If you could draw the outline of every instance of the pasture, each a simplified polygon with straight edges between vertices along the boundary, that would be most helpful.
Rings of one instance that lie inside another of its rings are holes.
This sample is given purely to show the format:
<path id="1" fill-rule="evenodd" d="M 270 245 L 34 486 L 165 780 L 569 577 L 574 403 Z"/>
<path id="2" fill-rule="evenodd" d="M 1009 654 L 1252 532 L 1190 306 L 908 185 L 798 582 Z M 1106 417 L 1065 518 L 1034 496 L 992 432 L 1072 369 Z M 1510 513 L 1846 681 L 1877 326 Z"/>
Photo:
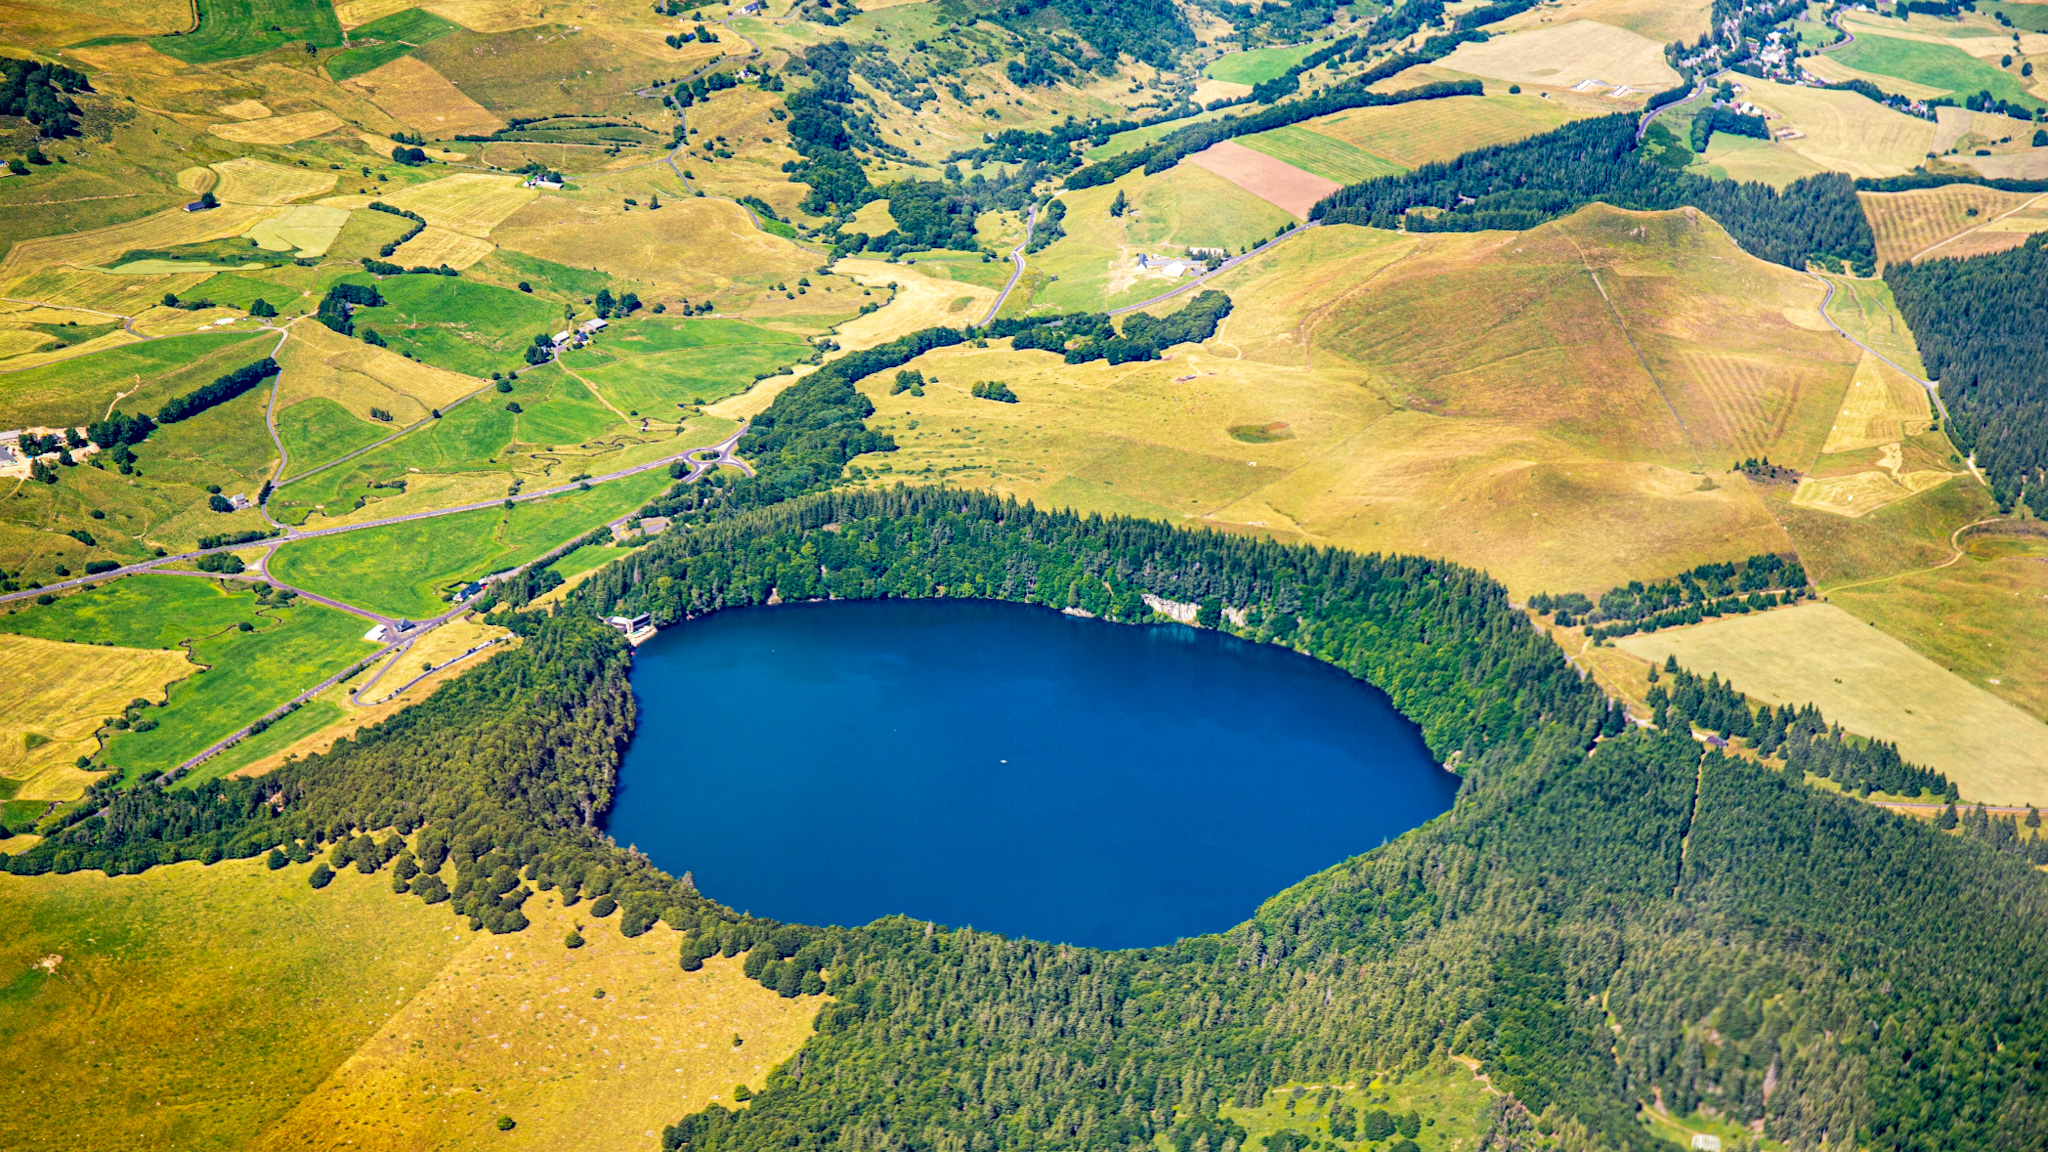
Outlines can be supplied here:
<path id="1" fill-rule="evenodd" d="M 1909 371 L 1924 377 L 1925 373 L 1912 333 L 1900 314 L 1887 284 L 1881 280 L 1824 274 L 1824 279 L 1836 289 L 1827 306 L 1828 315 L 1845 330 L 1870 347 Z"/>
<path id="2" fill-rule="evenodd" d="M 756 228 L 744 209 L 732 203 L 708 199 L 666 199 L 661 210 L 626 213 L 619 201 L 579 201 L 551 195 L 529 204 L 493 230 L 492 239 L 501 246 L 577 269 L 603 269 L 619 279 L 641 284 L 640 294 L 647 299 L 687 297 L 693 301 L 715 296 L 722 312 L 762 297 L 770 285 L 813 274 L 820 262 L 818 254 Z M 677 261 L 676 252 L 692 252 L 691 260 Z"/>
<path id="3" fill-rule="evenodd" d="M 1959 236 L 1980 228 L 2037 198 L 2029 194 L 2005 192 L 1975 184 L 1962 183 L 1898 193 L 1858 193 L 1875 235 L 1880 263 L 1888 264 L 1911 260 L 1923 255 L 1946 255 Z"/>
<path id="4" fill-rule="evenodd" d="M 394 206 L 419 213 L 430 224 L 477 237 L 486 237 L 500 224 L 533 201 L 539 193 L 522 186 L 518 177 L 478 173 L 460 173 L 415 185 L 379 199 Z"/>
<path id="5" fill-rule="evenodd" d="M 1350 145 L 1406 170 L 1450 159 L 1471 150 L 1514 141 L 1548 132 L 1584 113 L 1560 101 L 1502 92 L 1476 97 L 1456 97 L 1374 108 L 1354 109 L 1311 120 L 1296 126 Z"/>
<path id="6" fill-rule="evenodd" d="M 460 582 L 519 565 L 640 506 L 671 483 L 664 470 L 655 470 L 579 492 L 504 509 L 489 509 L 290 543 L 276 550 L 270 568 L 286 582 L 387 614 L 424 618 L 446 608 L 445 591 Z"/>
<path id="7" fill-rule="evenodd" d="M 1939 769 L 1957 784 L 1964 799 L 1995 804 L 2040 803 L 2048 790 L 2048 726 L 1832 603 L 1811 604 L 1623 638 L 1616 645 L 1646 660 L 1660 662 L 1673 655 L 1688 671 L 1716 673 L 1760 703 L 1812 705 L 1852 733 L 1895 742 L 1906 759 Z"/>
<path id="8" fill-rule="evenodd" d="M 233 203 L 272 206 L 284 205 L 305 197 L 328 191 L 335 186 L 338 177 L 332 172 L 284 166 L 249 157 L 240 157 L 211 166 L 219 177 L 214 189 L 219 199 Z"/>
<path id="9" fill-rule="evenodd" d="M 121 346 L 23 371 L 0 375 L 0 423 L 11 429 L 28 426 L 79 427 L 104 417 L 111 405 L 127 411 L 156 411 L 164 401 L 262 356 L 276 337 L 245 332 L 195 334 Z"/>
<path id="10" fill-rule="evenodd" d="M 315 0 L 196 0 L 198 27 L 190 33 L 165 35 L 155 38 L 152 45 L 167 55 L 192 64 L 216 63 L 261 54 L 299 40 L 325 49 L 341 44 L 341 31 L 330 4 Z"/>
<path id="11" fill-rule="evenodd" d="M 1746 79 L 1743 86 L 1748 100 L 1782 115 L 1773 128 L 1792 127 L 1803 133 L 1803 137 L 1773 142 L 1771 148 L 1791 150 L 1823 170 L 1842 171 L 1858 177 L 1878 177 L 1902 174 L 1923 163 L 1933 147 L 1933 123 L 1889 109 L 1860 94 Z"/>
<path id="12" fill-rule="evenodd" d="M 500 118 L 468 96 L 425 61 L 409 54 L 393 54 L 391 58 L 346 79 L 347 87 L 364 95 L 405 125 L 434 139 L 448 139 L 457 134 L 485 135 L 505 126 Z M 411 47 L 394 44 L 359 50 L 383 54 L 388 48 L 410 53 Z M 425 14 L 416 9 L 402 15 Z"/>
<path id="13" fill-rule="evenodd" d="M 530 929 L 507 936 L 461 934 L 467 944 L 314 1092 L 309 1092 L 253 1147 L 281 1151 L 299 1148 L 308 1132 L 370 1150 L 508 1148 L 538 1150 L 577 1146 L 642 1147 L 678 1116 L 730 1100 L 735 1085 L 764 1086 L 768 1072 L 807 1040 L 823 997 L 784 999 L 742 976 L 740 959 L 712 959 L 699 972 L 683 973 L 675 965 L 679 935 L 664 923 L 631 940 L 616 933 L 617 915 L 601 921 L 587 915 L 588 904 L 564 909 L 553 891 L 529 899 Z M 587 941 L 573 952 L 561 943 L 572 927 Z M 493 1123 L 500 1114 L 513 1116 L 518 1127 L 501 1133 Z"/>
<path id="14" fill-rule="evenodd" d="M 170 864 L 134 876 L 112 877 L 93 872 L 32 877 L 0 875 L 0 958 L 11 975 L 0 1003 L 0 1075 L 16 1086 L 0 1116 L 0 1145 L 23 1150 L 92 1147 L 244 1147 L 317 1087 L 474 939 L 446 909 L 392 895 L 389 877 L 344 870 L 322 891 L 307 885 L 310 863 L 269 872 L 260 860 Z M 41 1090 L 61 1069 L 64 1091 Z"/>
<path id="15" fill-rule="evenodd" d="M 600 392 L 613 407 L 664 422 L 676 420 L 678 408 L 715 402 L 748 389 L 759 374 L 788 365 L 807 355 L 809 346 L 800 337 L 742 321 L 715 319 L 669 321 L 661 317 L 641 317 L 615 323 L 599 341 L 564 355 L 561 364 Z"/>
<path id="16" fill-rule="evenodd" d="M 344 127 L 344 122 L 330 111 L 321 109 L 306 112 L 251 121 L 240 121 L 211 125 L 207 130 L 220 138 L 239 143 L 272 146 L 285 145 L 323 135 Z"/>
<path id="17" fill-rule="evenodd" d="M 276 412 L 276 425 L 290 464 L 288 474 L 300 472 L 376 442 L 394 431 L 389 425 L 357 417 L 335 400 L 315 395 Z"/>
<path id="18" fill-rule="evenodd" d="M 1848 452 L 1899 443 L 1928 431 L 1933 414 L 1925 388 L 1869 354 L 1862 357 L 1821 451 L 1825 454 Z"/>
<path id="19" fill-rule="evenodd" d="M 319 324 L 297 324 L 277 357 L 284 370 L 277 385 L 281 410 L 312 396 L 333 400 L 359 420 L 374 421 L 370 408 L 380 408 L 392 414 L 396 423 L 405 424 L 429 415 L 431 409 L 448 407 L 466 395 L 486 385 L 484 381 L 405 358 L 387 349 L 377 348 L 332 332 Z"/>
<path id="20" fill-rule="evenodd" d="M 2040 606 L 2048 596 L 2048 537 L 1998 524 L 1963 537 L 1963 555 L 1953 564 L 1832 590 L 1829 600 L 1849 613 L 1870 622 L 1944 668 L 2042 720 L 2048 720 L 2048 620 Z"/>
<path id="21" fill-rule="evenodd" d="M 409 8 L 349 29 L 351 43 L 359 45 L 328 59 L 326 65 L 329 76 L 338 83 L 378 68 L 405 55 L 416 48 L 456 29 L 458 25 L 420 8 Z"/>
<path id="22" fill-rule="evenodd" d="M 1315 44 L 1301 44 L 1234 52 L 1226 55 L 1208 65 L 1203 74 L 1210 79 L 1234 84 L 1253 85 L 1281 76 L 1317 48 Z"/>
<path id="23" fill-rule="evenodd" d="M 1317 228 L 1218 279 L 1235 303 L 1215 340 L 1151 364 L 1069 366 L 1052 353 L 956 348 L 927 354 L 914 364 L 930 379 L 923 398 L 889 394 L 888 374 L 860 383 L 901 452 L 859 460 L 878 482 L 945 480 L 1087 511 L 1130 513 L 1357 549 L 1435 554 L 1484 568 L 1518 592 L 1580 588 L 1590 592 L 1707 562 L 1790 546 L 1772 508 L 1728 464 L 1749 455 L 1804 461 L 1818 453 L 1854 371 L 1853 347 L 1817 322 L 1818 291 L 1806 277 L 1744 256 L 1710 219 L 1687 212 L 1648 214 L 1594 207 L 1525 233 L 1399 235 L 1346 226 Z M 1586 271 L 1590 262 L 1658 375 L 1645 375 Z M 1070 193 L 1069 234 L 1088 222 L 1113 188 Z M 1003 379 L 1022 399 L 1015 406 L 973 399 L 968 384 Z M 1293 437 L 1248 444 L 1231 429 L 1286 423 Z"/>
<path id="24" fill-rule="evenodd" d="M 295 256 L 309 258 L 325 255 L 351 217 L 350 210 L 318 205 L 303 205 L 288 208 L 280 214 L 257 223 L 247 235 L 261 248 L 275 252 L 293 252 Z"/>
<path id="25" fill-rule="evenodd" d="M 0 280 L 11 280 L 62 265 L 90 268 L 109 263 L 136 249 L 163 249 L 237 236 L 261 219 L 276 213 L 276 208 L 225 203 L 211 211 L 187 213 L 180 208 L 105 228 L 21 241 L 13 246 L 0 266 Z M 26 284 L 10 284 L 10 295 L 22 295 Z M 62 302 L 89 304 L 84 299 Z"/>
<path id="26" fill-rule="evenodd" d="M 400 275 L 377 280 L 359 272 L 344 278 L 347 282 L 373 284 L 387 303 L 381 307 L 358 309 L 354 318 L 358 331 L 374 328 L 394 352 L 407 352 L 428 365 L 477 377 L 524 368 L 523 352 L 535 335 L 555 332 L 562 324 L 559 310 L 547 302 L 519 292 L 466 279 L 429 275 Z"/>
<path id="27" fill-rule="evenodd" d="M 1398 174 L 1406 170 L 1402 166 L 1337 139 L 1298 125 L 1238 138 L 1235 143 L 1341 185 L 1348 185 L 1375 177 Z"/>
<path id="28" fill-rule="evenodd" d="M 403 266 L 437 268 L 446 266 L 465 271 L 490 255 L 494 248 L 488 241 L 446 229 L 429 227 L 394 251 L 390 260 Z"/>
<path id="29" fill-rule="evenodd" d="M 2030 92 L 2019 78 L 1950 44 L 1878 34 L 1865 22 L 1856 22 L 1858 39 L 1829 56 L 1848 67 L 1880 77 L 1895 77 L 1931 89 L 1964 97 L 1987 89 L 1994 97 L 2030 108 L 2044 107 L 2044 101 Z"/>
<path id="30" fill-rule="evenodd" d="M 66 643 L 23 634 L 0 632 L 0 664 L 12 672 L 0 686 L 0 786 L 11 800 L 70 800 L 80 793 L 89 776 L 74 766 L 78 757 L 97 753 L 96 731 L 107 717 L 118 715 L 135 698 L 161 699 L 165 685 L 196 670 L 181 652 Z"/>
<path id="31" fill-rule="evenodd" d="M 1679 75 L 1666 63 L 1661 43 L 1619 27 L 1584 19 L 1549 25 L 1462 46 L 1441 62 L 1443 67 L 1491 79 L 1568 89 L 1586 79 L 1632 88 L 1643 95 L 1675 86 Z M 1636 106 L 1633 100 L 1617 103 L 1617 109 Z"/>

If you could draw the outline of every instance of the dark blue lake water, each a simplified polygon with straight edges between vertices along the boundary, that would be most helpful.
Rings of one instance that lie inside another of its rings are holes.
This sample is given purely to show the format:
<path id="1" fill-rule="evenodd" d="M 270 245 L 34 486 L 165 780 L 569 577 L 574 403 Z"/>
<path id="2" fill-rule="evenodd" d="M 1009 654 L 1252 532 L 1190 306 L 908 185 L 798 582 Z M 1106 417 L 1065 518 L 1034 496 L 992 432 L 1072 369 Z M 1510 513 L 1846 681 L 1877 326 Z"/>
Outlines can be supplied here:
<path id="1" fill-rule="evenodd" d="M 607 831 L 726 905 L 786 921 L 854 925 L 893 913 L 1015 935 L 1104 947 L 1153 945 L 1234 926 L 1276 891 L 1447 811 L 1459 781 L 1434 763 L 1419 735 L 1377 689 L 1296 653 L 1187 627 L 1116 625 L 998 601 L 888 600 L 819 603 L 728 611 L 666 630 L 638 650 L 632 679 L 641 710 Z"/>

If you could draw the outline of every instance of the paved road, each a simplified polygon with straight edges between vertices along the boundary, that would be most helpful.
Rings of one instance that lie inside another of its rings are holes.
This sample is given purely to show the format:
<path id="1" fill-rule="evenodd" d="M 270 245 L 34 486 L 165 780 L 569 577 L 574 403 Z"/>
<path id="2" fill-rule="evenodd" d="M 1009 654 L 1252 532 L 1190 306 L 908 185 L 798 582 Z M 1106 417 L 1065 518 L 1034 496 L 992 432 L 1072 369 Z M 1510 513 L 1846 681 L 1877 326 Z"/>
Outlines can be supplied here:
<path id="1" fill-rule="evenodd" d="M 744 424 L 729 437 L 715 445 L 695 447 L 642 464 L 583 480 L 516 496 L 442 508 L 307 531 L 287 527 L 283 536 L 269 538 L 273 545 L 502 506 L 506 502 L 521 503 L 544 498 L 665 467 L 692 454 L 714 451 L 718 454 L 712 461 L 696 463 L 684 482 L 692 482 L 720 464 L 729 463 L 752 475 L 752 468 L 731 455 L 734 448 L 747 429 Z M 0 595 L 1 604 L 84 585 L 173 566 L 202 556 L 261 546 L 265 541 L 251 541 L 240 544 L 197 550 L 153 559 L 90 576 L 77 577 L 39 588 Z M 383 618 L 335 602 L 336 606 L 377 619 Z"/>
<path id="2" fill-rule="evenodd" d="M 1034 204 L 1029 211 L 1026 231 L 1022 239 L 1010 255 L 1014 268 L 1011 276 L 997 299 L 991 306 L 981 323 L 985 327 L 994 320 L 1010 294 L 1026 270 L 1025 252 L 1029 245 L 1034 231 L 1039 209 Z"/>
<path id="3" fill-rule="evenodd" d="M 1826 308 L 1837 291 L 1837 285 L 1833 282 L 1810 272 L 1806 273 L 1825 287 L 1826 293 L 1819 307 L 1820 313 L 1828 324 L 1842 336 L 1895 369 L 1927 390 L 1937 411 L 1945 422 L 1949 417 L 1939 394 L 1938 383 L 1925 379 L 1853 336 L 1833 320 Z"/>
<path id="4" fill-rule="evenodd" d="M 1275 246 L 1322 223 L 1318 220 L 1311 220 L 1296 225 L 1285 233 L 1263 242 L 1248 252 L 1225 260 L 1215 269 L 1204 273 L 1162 294 L 1138 303 L 1110 310 L 1107 315 L 1120 315 L 1152 306 L 1177 296 L 1210 280 L 1265 252 Z"/>

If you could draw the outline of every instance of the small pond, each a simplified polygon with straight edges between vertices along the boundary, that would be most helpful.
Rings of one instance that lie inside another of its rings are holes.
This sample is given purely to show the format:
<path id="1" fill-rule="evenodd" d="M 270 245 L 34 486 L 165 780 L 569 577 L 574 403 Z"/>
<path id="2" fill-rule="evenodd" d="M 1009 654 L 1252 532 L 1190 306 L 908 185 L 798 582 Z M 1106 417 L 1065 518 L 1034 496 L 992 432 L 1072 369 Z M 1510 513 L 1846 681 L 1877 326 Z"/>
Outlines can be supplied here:
<path id="1" fill-rule="evenodd" d="M 786 921 L 852 925 L 893 913 L 1022 936 L 1103 947 L 1149 946 L 1234 926 L 1280 889 L 1447 811 L 1459 781 L 1434 763 L 1418 732 L 1377 689 L 1294 652 L 1178 625 L 1131 627 L 987 600 L 834 601 L 726 611 L 667 630 L 638 649 L 632 678 L 641 713 L 606 830 L 726 905 Z"/>

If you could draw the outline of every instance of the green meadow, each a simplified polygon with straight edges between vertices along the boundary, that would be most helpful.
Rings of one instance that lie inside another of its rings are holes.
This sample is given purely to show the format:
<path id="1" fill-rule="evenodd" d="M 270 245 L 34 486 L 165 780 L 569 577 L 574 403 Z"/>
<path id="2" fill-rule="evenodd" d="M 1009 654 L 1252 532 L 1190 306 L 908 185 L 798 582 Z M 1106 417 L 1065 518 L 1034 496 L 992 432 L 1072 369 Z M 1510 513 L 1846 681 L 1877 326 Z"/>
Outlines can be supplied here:
<path id="1" fill-rule="evenodd" d="M 1232 83 L 1253 85 L 1281 76 L 1316 49 L 1317 45 L 1307 44 L 1258 49 L 1229 54 L 1210 64 L 1204 74 L 1211 79 Z"/>
<path id="2" fill-rule="evenodd" d="M 164 707 L 145 709 L 141 715 L 156 724 L 150 731 L 117 731 L 107 745 L 106 760 L 130 780 L 171 768 L 375 649 L 359 638 L 369 625 L 359 617 L 317 604 L 301 603 L 282 609 L 263 607 L 249 588 L 195 577 L 144 575 L 122 579 L 0 618 L 0 630 L 76 643 L 142 648 L 186 648 L 195 662 L 207 668 L 173 684 Z M 229 769 L 209 762 L 193 775 L 199 780 Z"/>
<path id="3" fill-rule="evenodd" d="M 375 330 L 395 352 L 407 353 L 425 363 L 475 376 L 524 368 L 523 352 L 535 335 L 559 330 L 563 323 L 558 307 L 518 291 L 455 277 L 432 275 L 404 275 L 375 280 L 364 273 L 343 278 L 347 281 L 374 286 L 387 303 L 383 307 L 358 309 L 354 317 L 358 335 L 365 329 Z"/>
<path id="4" fill-rule="evenodd" d="M 169 337 L 116 348 L 0 376 L 0 426 L 80 426 L 102 417 L 117 395 L 129 393 L 117 403 L 120 411 L 157 411 L 163 402 L 267 354 L 277 336 L 246 331 Z"/>
<path id="5" fill-rule="evenodd" d="M 597 342 L 563 356 L 563 366 L 593 384 L 619 409 L 655 419 L 673 419 L 677 407 L 714 402 L 748 389 L 759 375 L 796 362 L 810 351 L 803 337 L 732 319 L 671 320 L 665 317 L 637 317 L 611 326 Z"/>
<path id="6" fill-rule="evenodd" d="M 192 64 L 216 63 L 260 54 L 296 42 L 307 42 L 321 48 L 339 47 L 343 36 L 331 4 L 323 0 L 195 0 L 199 25 L 193 32 L 154 37 L 151 45 L 166 54 Z"/>
<path id="7" fill-rule="evenodd" d="M 353 44 L 377 39 L 382 42 L 348 50 L 328 60 L 327 69 L 332 79 L 339 82 L 372 70 L 411 52 L 416 48 L 457 29 L 458 25 L 420 9 L 413 8 L 384 17 L 353 29 L 349 35 Z"/>
<path id="8" fill-rule="evenodd" d="M 339 403 L 326 397 L 314 397 L 291 405 L 275 414 L 278 434 L 286 449 L 290 473 L 297 474 L 375 442 L 396 430 L 392 426 L 363 420 L 351 413 Z"/>
<path id="9" fill-rule="evenodd" d="M 1995 97 L 2030 108 L 2042 107 L 2044 102 L 2026 89 L 2020 79 L 1951 45 L 1899 39 L 1885 36 L 1865 35 L 1831 55 L 1843 65 L 1865 72 L 1888 76 L 1931 87 L 1945 89 L 1963 98 L 1987 90 Z"/>
<path id="10" fill-rule="evenodd" d="M 1346 185 L 1377 177 L 1400 174 L 1408 170 L 1400 165 L 1345 142 L 1298 125 L 1288 126 L 1237 139 L 1238 143 L 1314 174 Z"/>
<path id="11" fill-rule="evenodd" d="M 659 469 L 546 500 L 392 525 L 292 543 L 279 548 L 271 564 L 278 577 L 296 586 L 383 613 L 422 619 L 446 608 L 445 592 L 465 581 L 516 566 L 636 509 L 672 483 L 664 470 Z"/>

